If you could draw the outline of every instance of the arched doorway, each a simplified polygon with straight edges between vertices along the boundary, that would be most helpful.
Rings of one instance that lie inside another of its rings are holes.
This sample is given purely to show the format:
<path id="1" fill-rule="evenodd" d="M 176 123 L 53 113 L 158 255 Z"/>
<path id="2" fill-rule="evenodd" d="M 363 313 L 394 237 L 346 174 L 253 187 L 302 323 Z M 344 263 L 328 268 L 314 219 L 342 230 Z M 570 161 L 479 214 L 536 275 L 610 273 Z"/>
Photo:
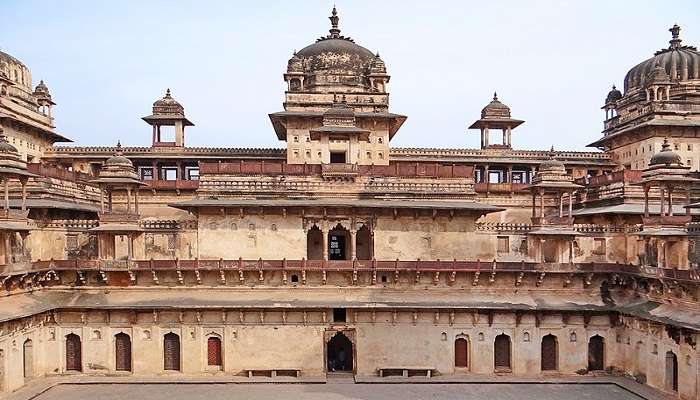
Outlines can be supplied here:
<path id="1" fill-rule="evenodd" d="M 558 354 L 557 337 L 551 334 L 547 334 L 542 338 L 541 347 L 541 371 L 556 371 L 558 368 Z"/>
<path id="2" fill-rule="evenodd" d="M 207 365 L 211 367 L 221 367 L 223 363 L 222 362 L 222 346 L 221 339 L 216 336 L 210 336 L 207 340 Z"/>
<path id="3" fill-rule="evenodd" d="M 588 369 L 592 371 L 600 370 L 604 370 L 604 363 L 605 347 L 604 338 L 598 335 L 595 335 L 590 338 L 588 345 Z"/>
<path id="4" fill-rule="evenodd" d="M 469 348 L 468 344 L 468 340 L 465 338 L 457 338 L 455 341 L 455 367 L 460 368 L 468 368 L 469 364 L 469 359 L 468 355 L 469 353 L 468 348 Z"/>
<path id="5" fill-rule="evenodd" d="M 340 224 L 337 224 L 328 234 L 328 256 L 329 260 L 350 260 L 350 255 L 348 250 L 350 243 L 350 232 Z"/>
<path id="6" fill-rule="evenodd" d="M 373 256 L 372 253 L 372 237 L 371 233 L 369 229 L 365 224 L 359 229 L 357 230 L 356 237 L 356 258 L 359 260 L 371 260 Z"/>
<path id="7" fill-rule="evenodd" d="M 23 375 L 25 379 L 30 379 L 34 376 L 33 365 L 33 343 L 31 339 L 27 339 L 23 344 Z"/>
<path id="8" fill-rule="evenodd" d="M 321 230 L 315 225 L 309 229 L 307 233 L 307 260 L 323 260 L 323 235 Z"/>
<path id="9" fill-rule="evenodd" d="M 178 335 L 172 332 L 164 335 L 164 345 L 163 349 L 164 353 L 164 370 L 180 371 L 180 339 Z"/>
<path id="10" fill-rule="evenodd" d="M 130 336 L 122 332 L 115 335 L 115 363 L 117 371 L 132 371 L 131 363 L 132 365 L 131 344 Z"/>
<path id="11" fill-rule="evenodd" d="M 671 351 L 667 351 L 665 358 L 665 385 L 666 389 L 671 391 L 678 392 L 678 365 L 677 356 Z"/>
<path id="12" fill-rule="evenodd" d="M 635 346 L 635 351 L 633 355 L 634 364 L 633 375 L 635 376 L 636 380 L 642 383 L 646 382 L 646 352 L 644 348 L 644 344 L 642 341 L 638 341 Z"/>
<path id="13" fill-rule="evenodd" d="M 82 371 L 81 341 L 79 336 L 75 334 L 71 333 L 66 336 L 65 348 L 66 352 L 65 354 L 66 358 L 66 371 Z"/>
<path id="14" fill-rule="evenodd" d="M 327 342 L 327 367 L 329 372 L 349 372 L 353 371 L 353 345 L 349 338 L 342 332 L 338 332 Z"/>
<path id="15" fill-rule="evenodd" d="M 505 334 L 501 334 L 496 337 L 494 343 L 494 364 L 495 370 L 500 371 L 507 371 L 511 370 L 511 340 L 509 336 Z"/>

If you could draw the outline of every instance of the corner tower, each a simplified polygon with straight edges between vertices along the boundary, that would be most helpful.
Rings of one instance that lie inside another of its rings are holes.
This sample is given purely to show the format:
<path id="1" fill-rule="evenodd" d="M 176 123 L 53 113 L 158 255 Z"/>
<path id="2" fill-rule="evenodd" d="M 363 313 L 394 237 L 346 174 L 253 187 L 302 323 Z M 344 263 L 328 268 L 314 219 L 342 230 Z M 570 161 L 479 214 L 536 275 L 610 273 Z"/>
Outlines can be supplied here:
<path id="1" fill-rule="evenodd" d="M 355 43 L 353 39 L 340 34 L 338 13 L 334 6 L 330 17 L 331 27 L 329 34 L 320 38 L 314 43 L 294 53 L 288 62 L 284 79 L 287 84 L 283 111 L 269 115 L 278 138 L 287 142 L 287 162 L 294 164 L 348 163 L 365 165 L 378 164 L 388 164 L 389 143 L 407 117 L 389 112 L 389 97 L 387 86 L 390 79 L 384 62 L 379 55 Z M 328 110 L 331 115 L 341 109 L 346 114 L 354 115 L 352 128 L 338 126 L 329 130 Z"/>

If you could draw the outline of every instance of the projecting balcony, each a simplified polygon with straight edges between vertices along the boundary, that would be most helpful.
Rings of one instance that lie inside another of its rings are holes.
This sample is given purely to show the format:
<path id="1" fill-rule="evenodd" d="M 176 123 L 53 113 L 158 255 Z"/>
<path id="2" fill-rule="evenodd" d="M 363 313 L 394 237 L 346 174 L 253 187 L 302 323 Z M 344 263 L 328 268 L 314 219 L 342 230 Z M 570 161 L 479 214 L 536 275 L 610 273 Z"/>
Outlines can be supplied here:
<path id="1" fill-rule="evenodd" d="M 332 179 L 353 180 L 357 177 L 359 173 L 357 164 L 343 164 L 340 163 L 336 164 L 322 164 L 321 174 L 324 179 Z"/>
<path id="2" fill-rule="evenodd" d="M 654 226 L 656 227 L 660 226 L 673 227 L 684 227 L 686 224 L 691 222 L 692 218 L 690 215 L 674 215 L 672 216 L 666 215 L 662 216 L 650 216 L 642 218 L 644 227 L 650 227 Z"/>

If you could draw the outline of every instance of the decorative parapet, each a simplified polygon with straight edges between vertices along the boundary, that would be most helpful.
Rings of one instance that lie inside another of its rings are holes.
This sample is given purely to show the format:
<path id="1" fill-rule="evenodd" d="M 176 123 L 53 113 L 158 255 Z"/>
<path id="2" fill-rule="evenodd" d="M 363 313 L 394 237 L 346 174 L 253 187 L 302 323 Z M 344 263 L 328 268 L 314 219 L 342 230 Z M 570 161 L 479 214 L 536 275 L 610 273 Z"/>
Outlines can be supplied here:
<path id="1" fill-rule="evenodd" d="M 487 157 L 512 158 L 547 159 L 549 156 L 549 151 L 545 150 L 507 150 L 499 149 L 495 150 L 483 149 L 462 149 L 440 148 L 392 148 L 390 154 L 391 157 L 412 156 L 440 156 L 489 158 Z M 611 157 L 608 153 L 598 152 L 555 151 L 555 158 L 563 161 L 593 159 L 607 161 L 611 161 Z"/>
<path id="2" fill-rule="evenodd" d="M 55 228 L 59 229 L 80 230 L 88 230 L 96 227 L 99 225 L 99 221 L 95 220 L 53 220 L 46 223 L 39 222 L 39 226 L 43 228 Z"/>
<path id="3" fill-rule="evenodd" d="M 639 225 L 608 225 L 586 224 L 575 224 L 572 229 L 583 234 L 627 233 L 634 233 L 641 232 L 643 226 Z M 534 228 L 532 224 L 482 222 L 476 224 L 476 231 L 481 232 L 509 233 L 518 234 L 525 234 Z"/>
<path id="4" fill-rule="evenodd" d="M 196 220 L 179 221 L 175 220 L 141 220 L 139 226 L 145 230 L 172 230 L 193 229 L 197 229 L 198 224 Z"/>
<path id="5" fill-rule="evenodd" d="M 191 220 L 181 221 L 173 220 L 139 220 L 139 226 L 145 230 L 172 230 L 193 229 L 197 229 L 197 220 Z M 88 230 L 99 226 L 99 220 L 53 220 L 42 224 L 40 220 L 35 226 L 41 228 L 49 228 L 73 230 Z"/>
<path id="6" fill-rule="evenodd" d="M 280 158 L 284 157 L 286 150 L 282 148 L 230 148 L 196 147 L 173 148 L 161 147 L 122 147 L 121 150 L 127 157 L 137 154 L 152 154 L 173 153 L 182 154 L 183 156 L 195 154 L 202 155 L 216 155 L 221 154 L 235 156 L 247 156 L 251 155 L 262 156 L 273 156 L 276 158 Z M 117 150 L 115 146 L 55 146 L 47 150 L 46 155 L 48 157 L 60 155 L 79 155 L 92 154 L 99 156 L 112 157 Z"/>

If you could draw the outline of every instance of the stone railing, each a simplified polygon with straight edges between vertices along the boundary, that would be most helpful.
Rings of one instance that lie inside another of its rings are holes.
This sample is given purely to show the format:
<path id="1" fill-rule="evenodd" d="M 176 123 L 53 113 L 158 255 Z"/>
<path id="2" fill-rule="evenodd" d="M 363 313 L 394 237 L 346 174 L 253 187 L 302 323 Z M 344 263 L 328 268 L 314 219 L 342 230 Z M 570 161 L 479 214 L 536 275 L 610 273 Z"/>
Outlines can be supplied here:
<path id="1" fill-rule="evenodd" d="M 617 171 L 603 175 L 588 177 L 576 178 L 575 183 L 586 186 L 588 188 L 601 186 L 616 183 L 636 183 L 641 182 L 642 174 L 642 170 L 625 170 Z"/>
<path id="2" fill-rule="evenodd" d="M 463 149 L 441 148 L 393 148 L 390 152 L 390 156 L 447 156 L 458 157 L 462 156 L 473 157 L 480 157 L 484 158 L 496 155 L 500 157 L 511 157 L 541 159 L 547 159 L 549 156 L 549 151 L 545 150 L 512 150 L 495 149 L 491 150 L 487 149 Z M 601 152 L 556 151 L 556 158 L 563 161 L 581 159 L 594 159 L 607 161 L 611 159 L 609 154 Z"/>
<path id="3" fill-rule="evenodd" d="M 608 225 L 586 224 L 574 224 L 573 229 L 578 232 L 584 234 L 620 233 L 636 233 L 641 231 L 642 227 L 641 225 Z M 521 234 L 525 234 L 534 228 L 531 224 L 507 223 L 497 223 L 489 222 L 487 223 L 476 223 L 476 230 L 480 232 L 512 233 Z"/>
<path id="4" fill-rule="evenodd" d="M 27 163 L 27 171 L 42 177 L 46 177 L 75 182 L 88 182 L 93 179 L 95 179 L 95 177 L 85 173 L 68 170 L 46 165 L 39 163 Z"/>
<path id="5" fill-rule="evenodd" d="M 53 220 L 49 222 L 41 225 L 41 227 L 50 228 L 67 229 L 84 230 L 88 230 L 96 227 L 99 225 L 99 221 L 95 220 Z"/>
<path id="6" fill-rule="evenodd" d="M 285 175 L 292 176 L 299 175 L 306 176 L 321 175 L 327 172 L 337 172 L 356 173 L 360 175 L 383 177 L 410 178 L 473 178 L 473 167 L 466 165 L 457 165 L 449 163 L 421 162 L 393 162 L 388 165 L 323 164 L 290 164 L 279 161 L 242 161 L 236 162 L 222 162 L 216 163 L 200 162 L 200 175 L 261 175 L 278 176 Z"/>

